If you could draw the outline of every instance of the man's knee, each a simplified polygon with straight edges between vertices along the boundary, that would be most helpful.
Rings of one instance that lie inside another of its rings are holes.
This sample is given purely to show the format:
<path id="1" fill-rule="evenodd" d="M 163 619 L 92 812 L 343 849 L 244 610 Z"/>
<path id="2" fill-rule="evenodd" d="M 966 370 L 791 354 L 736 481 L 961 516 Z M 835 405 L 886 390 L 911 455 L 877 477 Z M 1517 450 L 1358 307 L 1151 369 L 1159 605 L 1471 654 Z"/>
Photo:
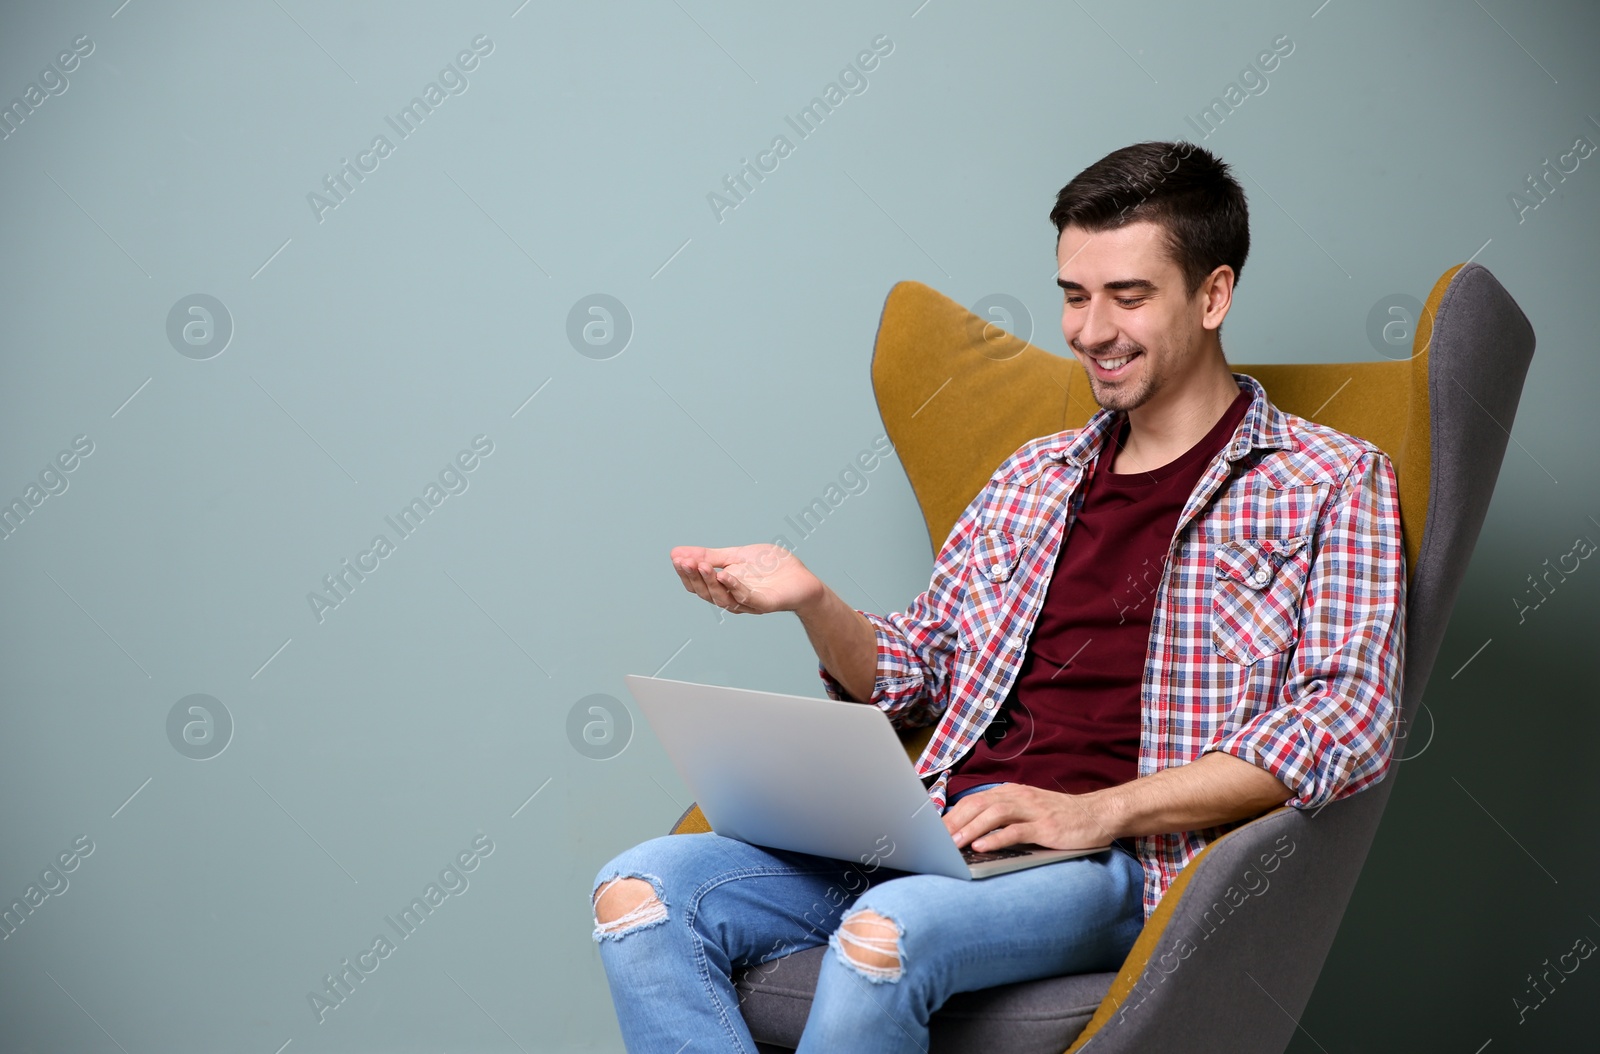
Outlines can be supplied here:
<path id="1" fill-rule="evenodd" d="M 898 980 L 901 973 L 902 951 L 899 943 L 900 931 L 897 923 L 869 909 L 859 909 L 845 918 L 834 936 L 833 944 L 837 953 L 848 963 L 870 980 L 879 981 Z"/>
<path id="2" fill-rule="evenodd" d="M 617 876 L 600 883 L 596 888 L 592 899 L 595 921 L 594 938 L 598 940 L 608 936 L 614 938 L 634 929 L 665 921 L 667 917 L 667 907 L 656 887 L 646 878 Z"/>

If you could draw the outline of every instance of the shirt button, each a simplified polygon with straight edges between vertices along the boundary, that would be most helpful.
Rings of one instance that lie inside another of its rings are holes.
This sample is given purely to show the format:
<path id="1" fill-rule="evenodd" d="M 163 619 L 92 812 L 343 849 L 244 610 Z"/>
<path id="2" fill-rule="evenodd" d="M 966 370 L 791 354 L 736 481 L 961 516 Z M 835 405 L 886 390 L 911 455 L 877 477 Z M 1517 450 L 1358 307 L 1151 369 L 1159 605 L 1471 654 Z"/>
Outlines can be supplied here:
<path id="1" fill-rule="evenodd" d="M 1010 646 L 1014 649 L 1018 649 L 1022 648 L 1025 642 L 1020 636 L 1015 636 L 1010 639 Z"/>
<path id="2" fill-rule="evenodd" d="M 989 576 L 993 580 L 999 580 L 1003 577 L 1005 570 L 1003 565 L 998 563 L 991 566 Z"/>
<path id="3" fill-rule="evenodd" d="M 1252 581 L 1259 585 L 1266 583 L 1270 576 L 1266 568 L 1259 568 L 1252 577 Z"/>
<path id="4" fill-rule="evenodd" d="M 993 699 L 985 699 L 982 705 L 983 709 L 988 710 L 993 710 L 995 706 Z"/>

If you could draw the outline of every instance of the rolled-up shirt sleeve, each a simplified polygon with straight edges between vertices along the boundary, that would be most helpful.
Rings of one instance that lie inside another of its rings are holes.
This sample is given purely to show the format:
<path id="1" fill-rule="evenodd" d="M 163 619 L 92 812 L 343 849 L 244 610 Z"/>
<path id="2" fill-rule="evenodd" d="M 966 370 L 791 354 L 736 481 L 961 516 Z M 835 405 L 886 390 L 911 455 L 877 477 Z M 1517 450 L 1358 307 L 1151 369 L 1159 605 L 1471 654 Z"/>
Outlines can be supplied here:
<path id="1" fill-rule="evenodd" d="M 1302 605 L 1300 641 L 1288 665 L 1277 706 L 1224 726 L 1201 752 L 1224 751 L 1270 771 L 1296 793 L 1284 804 L 1306 810 L 1352 795 L 1382 779 L 1389 765 L 1401 697 L 1407 585 L 1397 484 L 1390 459 L 1379 451 L 1363 453 L 1340 486 L 1320 524 Z"/>
<path id="2" fill-rule="evenodd" d="M 877 649 L 876 679 L 870 699 L 856 701 L 819 660 L 818 671 L 828 696 L 836 700 L 873 703 L 885 712 L 894 728 L 907 729 L 924 726 L 937 720 L 948 705 L 950 672 L 956 644 L 956 620 L 965 587 L 965 563 L 974 530 L 992 488 L 987 484 L 963 512 L 938 553 L 928 589 L 913 600 L 905 611 L 882 615 L 861 611 L 875 630 Z"/>

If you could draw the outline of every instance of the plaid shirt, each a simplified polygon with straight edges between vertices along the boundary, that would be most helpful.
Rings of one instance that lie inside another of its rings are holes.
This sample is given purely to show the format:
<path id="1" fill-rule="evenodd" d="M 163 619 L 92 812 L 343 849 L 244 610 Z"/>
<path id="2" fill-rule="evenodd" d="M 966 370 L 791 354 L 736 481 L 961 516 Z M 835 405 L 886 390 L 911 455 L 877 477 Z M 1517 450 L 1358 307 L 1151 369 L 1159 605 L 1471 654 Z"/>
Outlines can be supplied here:
<path id="1" fill-rule="evenodd" d="M 1406 582 L 1396 479 L 1388 456 L 1366 441 L 1276 408 L 1254 377 L 1234 372 L 1237 382 L 1252 392 L 1250 407 L 1227 447 L 1209 466 L 1179 516 L 1155 598 L 1141 690 L 1140 778 L 1219 750 L 1256 764 L 1296 790 L 1286 805 L 1309 811 L 1382 780 L 1388 766 L 1401 687 Z M 1120 415 L 1100 407 L 1085 426 L 1029 441 L 1003 462 L 959 519 L 935 560 L 930 587 L 902 613 L 864 614 L 877 632 L 877 674 L 871 699 L 899 730 L 939 723 L 915 767 L 920 777 L 938 773 L 928 794 L 942 812 L 949 769 L 973 745 L 1010 691 L 1064 539 L 1084 498 L 1083 482 Z M 1245 821 L 1132 839 L 1144 870 L 1143 909 L 1147 920 L 1178 872 L 1209 843 Z M 818 663 L 828 697 L 854 702 L 844 687 Z"/>

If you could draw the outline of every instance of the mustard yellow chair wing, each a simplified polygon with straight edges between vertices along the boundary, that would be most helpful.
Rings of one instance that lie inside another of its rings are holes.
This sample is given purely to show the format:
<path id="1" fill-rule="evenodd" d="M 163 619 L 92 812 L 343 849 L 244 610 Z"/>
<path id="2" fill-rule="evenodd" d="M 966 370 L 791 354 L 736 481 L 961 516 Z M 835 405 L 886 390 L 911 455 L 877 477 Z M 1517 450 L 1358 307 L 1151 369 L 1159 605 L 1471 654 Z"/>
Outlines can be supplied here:
<path id="1" fill-rule="evenodd" d="M 1400 768 L 1393 762 L 1381 783 L 1310 813 L 1282 806 L 1229 831 L 1194 858 L 1171 885 L 1118 972 L 1064 976 L 958 993 L 931 1020 L 932 1053 L 1042 1054 L 1174 1051 L 1278 1054 L 1286 1048 L 1320 973 Z M 1469 262 L 1444 272 L 1428 296 L 1409 359 L 1332 364 L 1229 365 L 1258 379 L 1278 407 L 1371 441 L 1392 458 L 1400 489 L 1408 585 L 1401 730 L 1412 727 L 1497 480 L 1536 340 L 1525 314 L 1486 268 Z M 1000 462 L 1030 439 L 1084 424 L 1097 408 L 1080 364 L 1018 340 L 921 283 L 907 281 L 891 289 L 880 322 L 871 374 L 880 413 L 923 511 L 931 547 L 936 549 Z M 826 943 L 765 964 L 736 976 L 746 1019 L 763 1052 L 793 1050 L 799 1043 Z M 1270 894 L 1248 897 L 1248 910 L 1238 910 L 1241 889 L 1259 890 L 1258 862 L 1285 835 L 1295 847 L 1271 876 Z M 934 730 L 932 725 L 903 733 L 907 754 L 915 760 Z M 675 823 L 673 834 L 710 829 L 696 805 Z"/>

